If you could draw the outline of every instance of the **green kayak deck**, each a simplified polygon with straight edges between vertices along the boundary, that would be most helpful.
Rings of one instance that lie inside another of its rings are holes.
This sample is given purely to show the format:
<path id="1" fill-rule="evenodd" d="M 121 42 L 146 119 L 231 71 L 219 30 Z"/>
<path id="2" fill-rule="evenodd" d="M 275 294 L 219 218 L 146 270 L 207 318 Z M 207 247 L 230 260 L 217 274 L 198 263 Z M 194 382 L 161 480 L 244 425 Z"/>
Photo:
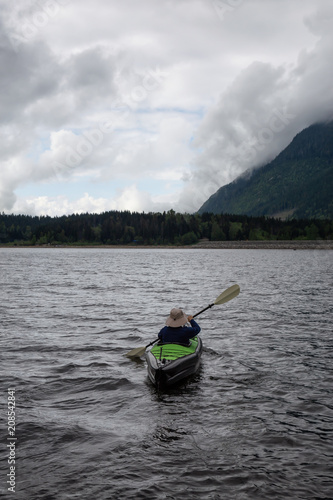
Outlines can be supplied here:
<path id="1" fill-rule="evenodd" d="M 186 346 L 179 344 L 168 344 L 156 345 L 149 351 L 153 354 L 156 359 L 176 360 L 183 357 L 194 353 L 197 349 L 198 343 L 197 337 L 191 339 L 191 346 Z"/>

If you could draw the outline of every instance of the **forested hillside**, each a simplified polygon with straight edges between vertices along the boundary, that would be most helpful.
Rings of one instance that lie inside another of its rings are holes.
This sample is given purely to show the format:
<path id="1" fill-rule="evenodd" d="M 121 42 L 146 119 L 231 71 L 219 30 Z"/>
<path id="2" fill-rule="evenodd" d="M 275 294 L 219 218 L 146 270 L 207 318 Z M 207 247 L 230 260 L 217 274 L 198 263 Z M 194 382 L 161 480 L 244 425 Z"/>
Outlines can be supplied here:
<path id="1" fill-rule="evenodd" d="M 226 213 L 243 214 L 255 216 L 279 216 L 287 218 L 333 218 L 333 122 L 313 125 L 298 134 L 284 151 L 279 154 L 272 162 L 256 170 L 244 174 L 231 183 L 222 187 L 204 203 L 198 212 Z"/>
<path id="2" fill-rule="evenodd" d="M 231 215 L 225 215 L 205 213 L 201 215 L 195 214 L 180 214 L 172 210 L 162 213 L 132 213 L 127 211 L 121 212 L 113 211 L 100 214 L 77 214 L 53 218 L 45 216 L 40 217 L 23 215 L 0 215 L 0 244 L 33 245 L 167 245 L 186 245 L 193 244 L 204 238 L 213 241 L 254 240 L 333 239 L 333 221 L 327 220 L 294 220 L 287 222 L 272 218 Z"/>

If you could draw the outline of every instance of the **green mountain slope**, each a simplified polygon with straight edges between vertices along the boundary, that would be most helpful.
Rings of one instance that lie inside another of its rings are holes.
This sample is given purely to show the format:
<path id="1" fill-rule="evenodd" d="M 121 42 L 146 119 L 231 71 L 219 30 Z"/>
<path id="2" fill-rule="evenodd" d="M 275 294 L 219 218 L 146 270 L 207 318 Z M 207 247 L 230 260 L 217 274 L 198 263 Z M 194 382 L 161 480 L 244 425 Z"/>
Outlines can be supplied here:
<path id="1" fill-rule="evenodd" d="M 333 218 L 333 121 L 328 124 L 315 124 L 300 132 L 286 148 L 270 163 L 250 173 L 245 173 L 230 184 L 222 187 L 204 203 L 198 211 L 200 215 L 205 212 L 239 214 L 257 216 L 267 216 L 301 218 Z"/>

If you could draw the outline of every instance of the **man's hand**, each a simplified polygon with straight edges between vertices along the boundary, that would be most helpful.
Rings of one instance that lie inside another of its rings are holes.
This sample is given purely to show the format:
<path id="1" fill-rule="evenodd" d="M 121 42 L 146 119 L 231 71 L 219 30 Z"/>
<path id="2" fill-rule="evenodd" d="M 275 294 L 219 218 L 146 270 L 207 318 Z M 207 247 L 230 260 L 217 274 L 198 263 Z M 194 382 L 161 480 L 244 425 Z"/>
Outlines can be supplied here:
<path id="1" fill-rule="evenodd" d="M 190 315 L 187 317 L 188 321 L 190 321 L 194 318 L 192 317 L 194 316 Z"/>

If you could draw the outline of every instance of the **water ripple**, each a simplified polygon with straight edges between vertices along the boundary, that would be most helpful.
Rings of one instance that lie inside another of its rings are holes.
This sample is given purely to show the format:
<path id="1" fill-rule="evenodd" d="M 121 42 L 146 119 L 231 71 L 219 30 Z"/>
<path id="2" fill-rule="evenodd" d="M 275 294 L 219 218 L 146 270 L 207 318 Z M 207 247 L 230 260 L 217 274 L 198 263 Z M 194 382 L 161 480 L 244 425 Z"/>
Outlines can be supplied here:
<path id="1" fill-rule="evenodd" d="M 16 387 L 18 454 L 17 498 L 39 500 L 92 499 L 226 499 L 330 499 L 333 491 L 333 440 L 332 361 L 333 355 L 331 285 L 332 287 L 331 251 L 292 251 L 100 249 L 0 249 L 1 280 L 0 299 L 1 328 L 0 345 L 1 359 L 0 370 L 2 395 L 11 387 Z M 134 362 L 125 357 L 126 352 L 154 340 L 171 308 L 177 306 L 192 314 L 209 304 L 226 288 L 238 282 L 242 293 L 233 301 L 205 312 L 199 319 L 204 347 L 202 367 L 194 378 L 166 392 L 158 392 L 148 381 L 144 360 Z M 6 426 L 4 415 L 0 415 L 0 422 Z"/>

